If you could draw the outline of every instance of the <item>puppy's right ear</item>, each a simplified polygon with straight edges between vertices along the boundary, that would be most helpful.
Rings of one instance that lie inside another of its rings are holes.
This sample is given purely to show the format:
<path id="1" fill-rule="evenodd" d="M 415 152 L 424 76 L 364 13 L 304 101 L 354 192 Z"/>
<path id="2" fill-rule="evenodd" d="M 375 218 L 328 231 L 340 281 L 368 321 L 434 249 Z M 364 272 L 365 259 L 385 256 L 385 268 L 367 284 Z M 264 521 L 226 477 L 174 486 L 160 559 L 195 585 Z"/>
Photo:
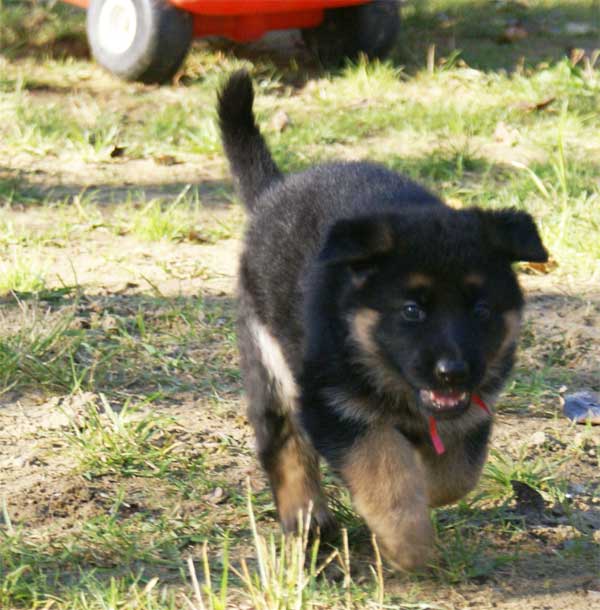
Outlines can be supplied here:
<path id="1" fill-rule="evenodd" d="M 533 218 L 527 212 L 511 208 L 489 211 L 478 211 L 486 240 L 496 251 L 504 255 L 512 262 L 523 261 L 544 263 L 548 261 L 548 253 L 543 244 Z"/>
<path id="2" fill-rule="evenodd" d="M 366 263 L 375 256 L 384 254 L 392 250 L 394 245 L 393 233 L 389 223 L 383 218 L 364 217 L 360 218 L 339 220 L 332 226 L 326 239 L 325 244 L 319 256 L 319 261 L 327 265 L 346 264 L 357 264 Z"/>

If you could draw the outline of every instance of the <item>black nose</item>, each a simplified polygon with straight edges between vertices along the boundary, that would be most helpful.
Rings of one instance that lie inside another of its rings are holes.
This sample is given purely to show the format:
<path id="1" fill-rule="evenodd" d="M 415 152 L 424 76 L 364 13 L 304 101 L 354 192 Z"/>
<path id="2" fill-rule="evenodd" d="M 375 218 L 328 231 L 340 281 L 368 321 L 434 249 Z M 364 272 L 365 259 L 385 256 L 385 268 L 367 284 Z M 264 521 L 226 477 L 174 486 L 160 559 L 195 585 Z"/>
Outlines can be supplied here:
<path id="1" fill-rule="evenodd" d="M 442 358 L 437 363 L 435 369 L 435 374 L 438 380 L 448 385 L 459 385 L 467 381 L 469 374 L 469 364 L 463 360 L 455 360 L 446 358 Z"/>

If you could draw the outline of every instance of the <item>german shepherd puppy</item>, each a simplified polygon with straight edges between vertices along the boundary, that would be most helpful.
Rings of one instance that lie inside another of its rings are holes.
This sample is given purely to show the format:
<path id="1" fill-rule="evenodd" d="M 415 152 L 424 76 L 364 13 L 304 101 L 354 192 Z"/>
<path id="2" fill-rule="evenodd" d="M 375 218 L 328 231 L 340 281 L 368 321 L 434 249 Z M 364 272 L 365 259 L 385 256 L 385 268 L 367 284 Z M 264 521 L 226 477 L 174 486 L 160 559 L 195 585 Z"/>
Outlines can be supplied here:
<path id="1" fill-rule="evenodd" d="M 219 94 L 218 111 L 224 146 L 235 182 L 249 215 L 244 251 L 240 261 L 238 339 L 250 421 L 256 436 L 258 456 L 268 476 L 283 529 L 296 532 L 299 515 L 309 510 L 322 530 L 335 525 L 320 484 L 319 457 L 323 457 L 350 490 L 356 508 L 375 535 L 387 558 L 399 569 L 414 569 L 427 564 L 433 544 L 429 508 L 457 501 L 476 485 L 485 460 L 492 422 L 491 407 L 512 367 L 524 300 L 511 265 L 516 261 L 546 261 L 547 255 L 531 216 L 518 210 L 451 209 L 427 190 L 382 166 L 366 162 L 328 163 L 286 177 L 280 173 L 254 120 L 252 83 L 246 71 L 234 72 Z"/>

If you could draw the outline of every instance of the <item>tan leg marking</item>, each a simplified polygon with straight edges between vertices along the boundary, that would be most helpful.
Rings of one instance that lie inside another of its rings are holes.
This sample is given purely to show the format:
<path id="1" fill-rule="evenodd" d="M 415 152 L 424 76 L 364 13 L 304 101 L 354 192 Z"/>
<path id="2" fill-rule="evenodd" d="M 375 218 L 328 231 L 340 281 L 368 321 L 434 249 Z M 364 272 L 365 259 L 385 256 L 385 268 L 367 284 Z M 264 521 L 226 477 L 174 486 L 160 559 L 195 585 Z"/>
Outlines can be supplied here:
<path id="1" fill-rule="evenodd" d="M 443 465 L 428 470 L 427 479 L 427 487 L 428 503 L 431 508 L 443 506 L 457 502 L 473 489 L 479 480 L 485 459 L 480 466 L 474 466 L 458 455 L 452 457 L 448 454 Z"/>
<path id="2" fill-rule="evenodd" d="M 325 528 L 330 528 L 334 526 L 334 520 L 327 506 L 327 502 L 320 484 L 320 475 L 318 458 L 314 451 L 295 435 L 291 435 L 274 460 L 274 465 L 269 474 L 277 506 L 279 518 L 285 533 L 296 533 L 298 529 L 298 518 L 301 512 L 303 520 L 307 516 L 309 507 L 312 503 L 312 523 Z"/>
<path id="3" fill-rule="evenodd" d="M 388 426 L 380 426 L 372 429 L 356 444 L 347 457 L 341 473 L 351 492 L 356 509 L 364 518 L 376 538 L 384 554 L 397 569 L 412 570 L 426 565 L 431 555 L 433 543 L 433 530 L 429 515 L 424 479 L 425 472 L 418 453 L 403 436 Z"/>
<path id="4" fill-rule="evenodd" d="M 485 452 L 480 461 L 474 464 L 469 461 L 463 442 L 456 445 L 450 446 L 442 456 L 423 455 L 423 460 L 426 470 L 425 476 L 428 504 L 432 508 L 454 503 L 461 499 L 477 485 L 485 462 Z M 474 417 L 483 421 L 490 417 L 482 411 L 472 409 Z"/>

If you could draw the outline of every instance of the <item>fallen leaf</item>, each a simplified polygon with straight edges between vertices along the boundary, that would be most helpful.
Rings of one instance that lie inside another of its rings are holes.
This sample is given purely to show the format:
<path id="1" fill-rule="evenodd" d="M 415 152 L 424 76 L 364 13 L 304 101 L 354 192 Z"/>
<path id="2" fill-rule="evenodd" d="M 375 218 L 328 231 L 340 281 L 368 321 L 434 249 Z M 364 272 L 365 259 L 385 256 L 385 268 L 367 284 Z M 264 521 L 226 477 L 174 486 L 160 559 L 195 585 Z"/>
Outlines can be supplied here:
<path id="1" fill-rule="evenodd" d="M 188 233 L 187 237 L 189 241 L 200 243 L 207 243 L 211 241 L 206 235 L 195 229 L 191 229 Z"/>
<path id="2" fill-rule="evenodd" d="M 543 110 L 550 106 L 556 99 L 554 95 L 538 102 L 528 103 L 519 104 L 519 108 L 527 112 L 530 112 Z"/>
<path id="3" fill-rule="evenodd" d="M 168 155 L 161 155 L 153 157 L 154 162 L 159 165 L 170 166 L 183 163 L 174 156 L 166 154 Z"/>
<path id="4" fill-rule="evenodd" d="M 508 44 L 516 42 L 524 39 L 528 37 L 529 33 L 523 26 L 517 25 L 513 25 L 506 28 L 503 32 L 499 38 L 500 43 Z"/>
<path id="5" fill-rule="evenodd" d="M 547 262 L 525 262 L 520 264 L 520 269 L 526 272 L 530 272 L 538 274 L 548 274 L 558 268 L 558 264 L 556 260 L 550 257 Z"/>
<path id="6" fill-rule="evenodd" d="M 119 158 L 123 157 L 126 151 L 126 147 L 122 146 L 114 146 L 111 151 L 110 153 L 110 157 L 113 158 Z"/>

